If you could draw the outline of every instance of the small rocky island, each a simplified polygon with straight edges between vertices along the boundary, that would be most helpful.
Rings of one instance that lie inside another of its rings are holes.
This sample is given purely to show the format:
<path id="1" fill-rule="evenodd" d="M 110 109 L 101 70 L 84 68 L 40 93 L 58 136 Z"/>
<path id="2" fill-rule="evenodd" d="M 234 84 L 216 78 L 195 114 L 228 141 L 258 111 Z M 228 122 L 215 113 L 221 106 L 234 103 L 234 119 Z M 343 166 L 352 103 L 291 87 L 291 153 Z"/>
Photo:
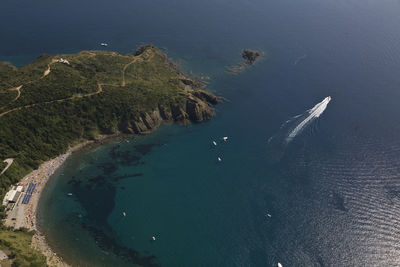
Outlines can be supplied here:
<path id="1" fill-rule="evenodd" d="M 238 64 L 231 67 L 230 70 L 233 73 L 237 73 L 245 70 L 248 66 L 252 65 L 258 60 L 264 56 L 264 52 L 260 51 L 252 50 L 248 49 L 244 49 L 241 54 L 241 56 L 244 62 Z"/>

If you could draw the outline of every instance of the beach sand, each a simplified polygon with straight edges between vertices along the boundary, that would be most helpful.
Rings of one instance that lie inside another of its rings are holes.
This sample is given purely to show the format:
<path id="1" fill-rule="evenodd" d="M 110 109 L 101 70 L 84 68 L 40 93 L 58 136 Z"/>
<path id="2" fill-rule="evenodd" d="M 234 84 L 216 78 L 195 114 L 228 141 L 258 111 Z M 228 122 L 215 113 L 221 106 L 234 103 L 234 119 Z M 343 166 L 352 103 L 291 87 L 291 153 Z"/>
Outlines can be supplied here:
<path id="1" fill-rule="evenodd" d="M 30 183 L 36 184 L 35 191 L 28 204 L 21 204 L 22 198 L 19 201 L 13 212 L 14 216 L 18 218 L 12 222 L 10 214 L 9 214 L 5 224 L 11 225 L 13 223 L 17 222 L 16 228 L 25 227 L 30 230 L 34 230 L 37 232 L 33 235 L 31 246 L 40 251 L 46 256 L 48 265 L 51 266 L 63 266 L 61 267 L 70 266 L 65 261 L 54 252 L 47 243 L 44 235 L 37 226 L 37 209 L 41 194 L 46 184 L 55 172 L 66 160 L 72 153 L 77 151 L 88 145 L 105 139 L 107 136 L 100 136 L 94 141 L 85 141 L 77 145 L 70 148 L 66 153 L 47 161 L 40 165 L 38 169 L 33 171 L 24 177 L 20 182 L 26 185 Z"/>
<path id="2" fill-rule="evenodd" d="M 37 184 L 35 191 L 28 204 L 25 205 L 19 204 L 19 209 L 23 208 L 23 212 L 18 212 L 18 216 L 23 216 L 23 218 L 17 218 L 17 221 L 23 222 L 22 226 L 31 230 L 35 230 L 36 232 L 32 239 L 32 243 L 31 246 L 42 252 L 47 258 L 47 264 L 50 266 L 69 266 L 55 253 L 51 249 L 47 243 L 45 237 L 37 226 L 37 216 L 36 216 L 38 204 L 41 194 L 41 193 L 49 179 L 54 173 L 74 151 L 76 151 L 93 142 L 94 141 L 86 141 L 71 148 L 65 153 L 40 165 L 38 169 L 30 173 L 20 181 L 25 184 L 33 183 Z"/>
<path id="3" fill-rule="evenodd" d="M 33 171 L 24 177 L 20 182 L 28 186 L 30 182 L 36 184 L 36 187 L 28 204 L 22 204 L 23 195 L 20 197 L 13 210 L 8 212 L 7 217 L 4 223 L 7 226 L 13 226 L 17 229 L 23 227 L 36 232 L 33 236 L 31 246 L 44 254 L 47 258 L 47 264 L 50 266 L 70 266 L 59 256 L 53 251 L 47 243 L 46 238 L 39 227 L 37 227 L 37 209 L 41 194 L 46 184 L 55 172 L 66 160 L 71 154 L 91 144 L 99 145 L 114 139 L 123 138 L 120 133 L 110 135 L 98 135 L 94 141 L 84 141 L 70 148 L 67 152 L 41 164 L 38 169 Z"/>

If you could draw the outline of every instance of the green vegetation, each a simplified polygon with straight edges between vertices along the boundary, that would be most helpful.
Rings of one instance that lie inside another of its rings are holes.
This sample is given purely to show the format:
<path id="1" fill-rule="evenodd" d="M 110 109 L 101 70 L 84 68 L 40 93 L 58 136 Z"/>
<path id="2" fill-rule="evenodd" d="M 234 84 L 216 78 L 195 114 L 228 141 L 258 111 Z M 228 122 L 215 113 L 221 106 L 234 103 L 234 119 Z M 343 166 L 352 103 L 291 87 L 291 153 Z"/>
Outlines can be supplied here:
<path id="1" fill-rule="evenodd" d="M 0 163 L 0 172 L 4 171 L 3 170 L 7 165 L 7 163 L 2 161 Z"/>
<path id="2" fill-rule="evenodd" d="M 184 77 L 160 50 L 150 45 L 139 47 L 135 55 L 122 55 L 114 52 L 94 51 L 85 51 L 70 55 L 43 55 L 33 62 L 19 69 L 7 63 L 0 62 L 0 156 L 0 172 L 7 164 L 2 160 L 13 157 L 14 162 L 6 172 L 0 176 L 0 200 L 2 200 L 10 185 L 16 183 L 25 175 L 35 169 L 43 162 L 64 152 L 72 145 L 86 139 L 92 139 L 101 134 L 110 134 L 119 132 L 134 133 L 145 133 L 156 128 L 163 121 L 202 121 L 210 118 L 213 113 L 208 103 L 216 104 L 219 100 L 215 96 L 197 88 L 203 87 L 201 83 Z M 11 231 L 0 227 L 0 248 L 14 259 L 2 261 L 0 266 L 45 266 L 45 257 L 30 247 L 32 234 L 25 231 Z M 0 206 L 0 219 L 5 217 L 4 207 Z"/>
<path id="3" fill-rule="evenodd" d="M 0 265 L 3 266 L 46 266 L 46 260 L 45 256 L 38 251 L 30 247 L 31 242 L 33 233 L 27 231 L 23 229 L 18 231 L 14 231 L 0 230 L 0 249 L 8 255 L 9 259 L 4 260 L 0 261 Z"/>
<path id="4" fill-rule="evenodd" d="M 161 106 L 168 112 L 175 106 L 184 108 L 185 101 L 191 94 L 186 84 L 196 85 L 194 81 L 186 78 L 171 64 L 163 53 L 150 44 L 139 49 L 135 55 L 100 51 L 85 51 L 72 55 L 42 56 L 32 63 L 19 69 L 5 63 L 0 64 L 0 155 L 4 158 L 15 158 L 14 163 L 0 178 L 0 198 L 4 195 L 9 185 L 16 182 L 30 171 L 37 168 L 39 164 L 66 151 L 70 145 L 84 139 L 91 139 L 100 133 L 107 134 L 123 131 L 129 121 L 140 121 L 144 114 L 150 113 Z M 68 60 L 69 64 L 58 62 L 60 58 Z M 15 88 L 22 86 L 19 94 Z M 44 73 L 49 69 L 50 73 Z"/>

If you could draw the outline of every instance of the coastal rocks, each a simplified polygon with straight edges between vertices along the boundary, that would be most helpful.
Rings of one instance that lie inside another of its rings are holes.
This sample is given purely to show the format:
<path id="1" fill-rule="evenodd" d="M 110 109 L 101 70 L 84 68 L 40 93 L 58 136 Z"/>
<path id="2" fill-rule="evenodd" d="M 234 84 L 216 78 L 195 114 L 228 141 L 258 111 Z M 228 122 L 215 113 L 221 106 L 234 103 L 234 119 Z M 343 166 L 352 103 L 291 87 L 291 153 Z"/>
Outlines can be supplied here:
<path id="1" fill-rule="evenodd" d="M 33 236 L 32 239 L 31 246 L 36 249 L 40 251 L 42 254 L 46 256 L 46 262 L 48 266 L 66 267 L 70 267 L 72 265 L 70 265 L 63 261 L 64 260 L 60 257 L 54 252 L 52 250 L 49 246 L 46 241 L 45 236 L 40 233 L 36 232 Z"/>
<path id="2" fill-rule="evenodd" d="M 169 110 L 165 107 L 161 105 L 159 105 L 158 108 L 160 115 L 162 119 L 168 121 L 172 120 L 172 114 L 170 110 Z"/>
<path id="3" fill-rule="evenodd" d="M 135 134 L 136 133 L 142 133 L 147 132 L 148 129 L 143 121 L 144 120 L 140 117 L 138 118 L 137 119 L 137 120 L 132 122 L 132 128 Z"/>
<path id="4" fill-rule="evenodd" d="M 178 102 L 172 104 L 168 107 L 164 105 L 159 105 L 156 109 L 151 112 L 146 112 L 133 119 L 125 121 L 120 125 L 120 130 L 125 133 L 132 134 L 147 134 L 161 125 L 161 124 L 173 121 L 184 124 L 191 122 L 202 122 L 211 119 L 214 113 L 212 106 L 222 101 L 222 99 L 204 90 L 199 89 L 190 91 Z"/>
<path id="5" fill-rule="evenodd" d="M 216 96 L 211 93 L 204 90 L 200 90 L 200 89 L 192 92 L 192 95 L 201 99 L 213 105 L 215 105 L 222 101 L 222 99 Z"/>
<path id="6" fill-rule="evenodd" d="M 211 118 L 213 114 L 213 109 L 205 102 L 198 98 L 194 97 L 189 97 L 186 103 L 186 110 L 190 120 L 195 122 L 199 122 L 211 119 Z"/>
<path id="7" fill-rule="evenodd" d="M 172 104 L 171 106 L 171 110 L 172 114 L 174 120 L 180 122 L 186 122 L 189 118 L 189 117 L 184 108 L 179 105 L 175 104 Z"/>
<path id="8" fill-rule="evenodd" d="M 241 56 L 244 62 L 230 67 L 230 72 L 234 74 L 236 74 L 243 71 L 248 67 L 252 65 L 258 60 L 262 57 L 264 56 L 264 52 L 260 51 L 252 50 L 248 49 L 244 49 L 241 54 Z"/>
<path id="9" fill-rule="evenodd" d="M 171 105 L 172 116 L 174 120 L 182 123 L 193 122 L 200 122 L 208 120 L 213 116 L 214 110 L 212 106 L 222 101 L 213 94 L 200 89 L 196 90 L 191 90 L 189 94 L 187 95 L 185 103 L 182 105 Z"/>
<path id="10" fill-rule="evenodd" d="M 195 88 L 203 88 L 207 85 L 205 83 L 198 80 L 189 78 L 182 76 L 180 79 L 181 83 L 184 85 L 186 90 L 193 90 Z"/>
<path id="11" fill-rule="evenodd" d="M 260 51 L 255 51 L 247 49 L 244 49 L 242 52 L 242 57 L 244 60 L 246 64 L 251 65 L 257 60 L 261 57 L 262 57 L 264 53 Z"/>

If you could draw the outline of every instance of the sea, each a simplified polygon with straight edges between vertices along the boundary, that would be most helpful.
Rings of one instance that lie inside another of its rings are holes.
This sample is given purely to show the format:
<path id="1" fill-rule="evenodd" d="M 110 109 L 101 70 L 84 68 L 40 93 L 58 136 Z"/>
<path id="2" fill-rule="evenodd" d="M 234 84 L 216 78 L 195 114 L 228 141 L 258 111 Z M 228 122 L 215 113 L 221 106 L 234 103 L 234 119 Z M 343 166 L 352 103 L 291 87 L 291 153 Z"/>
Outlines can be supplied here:
<path id="1" fill-rule="evenodd" d="M 2 0 L 0 4 L 0 60 L 23 66 L 42 54 L 73 53 L 83 50 L 107 50 L 131 54 L 141 44 L 152 43 L 166 53 L 184 72 L 208 80 L 207 89 L 225 98 L 225 102 L 215 106 L 215 116 L 208 122 L 185 125 L 169 124 L 148 135 L 116 140 L 73 154 L 53 176 L 44 191 L 38 207 L 39 226 L 54 251 L 74 266 L 275 266 L 279 263 L 285 266 L 400 266 L 400 16 L 400 0 L 156 0 L 68 0 Z M 237 75 L 228 71 L 230 66 L 240 63 L 242 49 L 262 50 L 266 55 L 259 61 Z M 101 42 L 109 43 L 107 47 L 100 47 Z"/>

